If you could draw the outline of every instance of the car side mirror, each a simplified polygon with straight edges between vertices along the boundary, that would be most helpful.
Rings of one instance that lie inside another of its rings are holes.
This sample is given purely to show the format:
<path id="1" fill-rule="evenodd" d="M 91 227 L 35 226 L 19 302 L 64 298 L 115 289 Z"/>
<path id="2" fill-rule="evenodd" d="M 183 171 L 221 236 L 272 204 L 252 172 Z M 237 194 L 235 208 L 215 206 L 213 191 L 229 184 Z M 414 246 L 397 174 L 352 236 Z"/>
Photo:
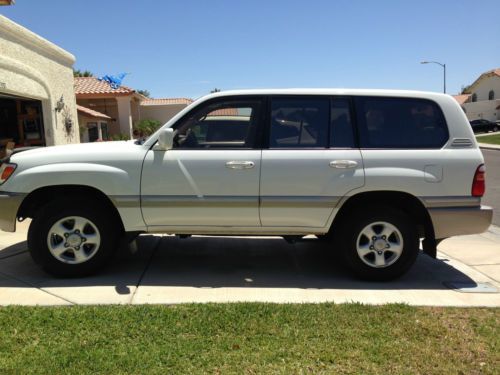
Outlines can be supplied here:
<path id="1" fill-rule="evenodd" d="M 167 129 L 162 129 L 159 134 L 158 140 L 158 144 L 154 147 L 154 150 L 166 151 L 169 150 L 173 148 L 174 138 L 174 132 L 175 132 L 173 128 L 165 128 Z"/>

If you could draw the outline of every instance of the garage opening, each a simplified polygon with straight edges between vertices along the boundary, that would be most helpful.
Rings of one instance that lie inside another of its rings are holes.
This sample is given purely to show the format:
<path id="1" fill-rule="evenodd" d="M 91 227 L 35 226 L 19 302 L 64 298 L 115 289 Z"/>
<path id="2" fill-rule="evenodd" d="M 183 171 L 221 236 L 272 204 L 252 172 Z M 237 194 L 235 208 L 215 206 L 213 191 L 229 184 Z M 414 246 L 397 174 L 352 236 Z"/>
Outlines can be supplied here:
<path id="1" fill-rule="evenodd" d="M 0 155 L 5 154 L 5 148 L 10 147 L 41 146 L 45 146 L 44 127 L 43 120 L 42 105 L 41 101 L 1 94 L 0 95 Z"/>

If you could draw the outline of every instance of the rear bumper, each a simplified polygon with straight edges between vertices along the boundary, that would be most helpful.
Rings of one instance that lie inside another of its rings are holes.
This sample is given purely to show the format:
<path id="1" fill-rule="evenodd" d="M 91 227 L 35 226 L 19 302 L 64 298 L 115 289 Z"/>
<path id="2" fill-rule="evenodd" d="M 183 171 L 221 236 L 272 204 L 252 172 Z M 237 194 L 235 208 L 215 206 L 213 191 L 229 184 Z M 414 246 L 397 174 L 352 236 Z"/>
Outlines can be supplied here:
<path id="1" fill-rule="evenodd" d="M 475 207 L 452 207 L 430 208 L 428 210 L 434 227 L 435 237 L 437 239 L 444 239 L 452 236 L 474 234 L 481 233 L 487 230 L 492 222 L 492 216 L 493 210 L 491 207 L 483 206 L 477 206 Z"/>
<path id="2" fill-rule="evenodd" d="M 19 208 L 26 194 L 18 193 L 0 192 L 0 230 L 8 232 L 15 232 L 16 226 L 16 219 Z"/>

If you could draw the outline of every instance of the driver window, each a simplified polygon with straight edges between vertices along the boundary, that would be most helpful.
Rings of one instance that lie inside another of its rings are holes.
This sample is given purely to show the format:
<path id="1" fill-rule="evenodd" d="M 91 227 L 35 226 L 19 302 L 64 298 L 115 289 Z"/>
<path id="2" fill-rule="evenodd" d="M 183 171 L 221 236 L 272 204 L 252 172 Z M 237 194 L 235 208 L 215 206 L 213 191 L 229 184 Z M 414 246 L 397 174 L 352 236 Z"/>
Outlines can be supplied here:
<path id="1" fill-rule="evenodd" d="M 260 101 L 226 101 L 228 102 L 217 103 L 206 106 L 196 112 L 182 123 L 177 129 L 177 133 L 175 139 L 175 148 L 207 149 L 210 148 L 252 148 L 254 145 Z"/>

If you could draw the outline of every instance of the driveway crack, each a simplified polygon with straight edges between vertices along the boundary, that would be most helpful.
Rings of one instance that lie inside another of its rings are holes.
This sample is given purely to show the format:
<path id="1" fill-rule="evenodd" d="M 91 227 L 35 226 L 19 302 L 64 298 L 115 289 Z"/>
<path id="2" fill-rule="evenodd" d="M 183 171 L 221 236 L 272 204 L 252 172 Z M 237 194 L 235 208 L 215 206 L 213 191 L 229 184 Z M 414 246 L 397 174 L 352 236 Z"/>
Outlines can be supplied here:
<path id="1" fill-rule="evenodd" d="M 163 239 L 163 235 L 159 237 L 153 249 L 145 267 L 144 268 L 136 284 L 135 290 L 134 291 L 129 301 L 129 304 L 133 304 L 134 299 L 139 288 L 145 275 L 149 268 L 153 258 L 159 248 L 161 243 Z"/>

